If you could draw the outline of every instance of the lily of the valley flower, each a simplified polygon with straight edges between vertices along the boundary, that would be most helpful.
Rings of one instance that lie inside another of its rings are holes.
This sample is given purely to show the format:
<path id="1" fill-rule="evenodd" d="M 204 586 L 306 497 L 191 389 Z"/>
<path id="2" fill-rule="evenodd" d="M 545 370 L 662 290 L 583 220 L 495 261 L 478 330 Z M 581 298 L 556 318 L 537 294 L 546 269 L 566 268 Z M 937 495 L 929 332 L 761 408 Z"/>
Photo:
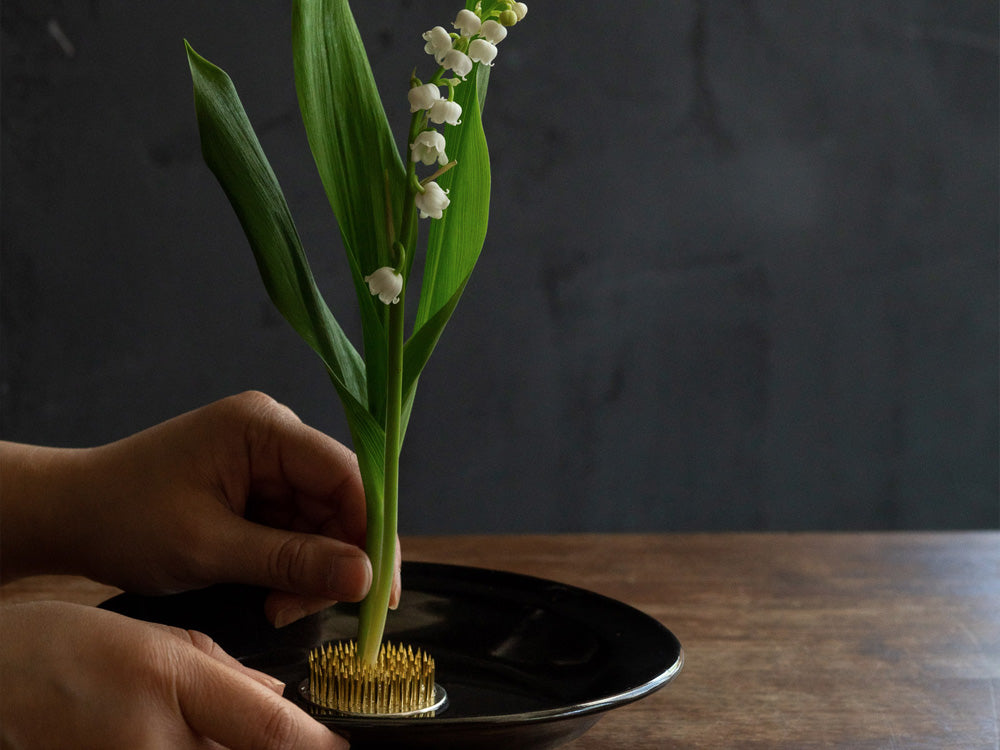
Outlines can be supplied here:
<path id="1" fill-rule="evenodd" d="M 438 63 L 444 67 L 453 70 L 456 75 L 464 80 L 466 75 L 472 70 L 473 62 L 467 54 L 457 49 L 451 48 Z"/>
<path id="2" fill-rule="evenodd" d="M 431 181 L 424 185 L 424 191 L 415 195 L 415 204 L 419 211 L 420 218 L 431 218 L 438 219 L 442 218 L 443 211 L 451 203 L 446 190 L 442 189 L 436 182 Z"/>
<path id="3" fill-rule="evenodd" d="M 403 284 L 403 276 L 391 267 L 381 267 L 371 274 L 364 277 L 364 281 L 368 284 L 370 293 L 378 296 L 381 302 L 386 305 L 398 303 Z"/>
<path id="4" fill-rule="evenodd" d="M 446 144 L 444 136 L 433 130 L 426 130 L 417 135 L 411 147 L 412 158 L 414 162 L 421 162 L 427 166 L 437 161 L 442 166 L 446 164 L 448 160 L 445 151 Z"/>
<path id="5" fill-rule="evenodd" d="M 461 122 L 462 106 L 456 102 L 443 99 L 434 102 L 429 111 L 428 115 L 431 121 L 436 124 L 440 124 L 459 125 Z"/>
<path id="6" fill-rule="evenodd" d="M 452 48 L 452 39 L 447 30 L 440 26 L 436 26 L 423 34 L 422 37 L 427 43 L 425 46 L 425 52 L 434 56 L 436 61 L 441 64 L 445 56 Z"/>
<path id="7" fill-rule="evenodd" d="M 468 53 L 469 58 L 474 62 L 482 63 L 491 67 L 493 59 L 497 56 L 497 49 L 495 45 L 486 40 L 481 38 L 476 38 L 470 43 Z"/>
<path id="8" fill-rule="evenodd" d="M 464 9 L 459 12 L 453 25 L 460 32 L 463 37 L 469 37 L 473 36 L 479 32 L 481 27 L 481 20 L 472 10 Z"/>
<path id="9" fill-rule="evenodd" d="M 408 98 L 410 105 L 410 112 L 414 113 L 421 110 L 429 110 L 434 103 L 442 99 L 441 92 L 437 85 L 431 84 L 423 84 L 410 89 L 408 93 Z"/>
<path id="10" fill-rule="evenodd" d="M 454 99 L 454 88 L 459 85 L 458 79 L 442 80 L 440 70 L 431 83 L 413 86 L 408 93 L 411 114 L 415 115 L 414 126 L 423 127 L 410 145 L 412 162 L 429 166 L 436 161 L 444 168 L 420 185 L 414 199 L 420 218 L 440 219 L 450 203 L 448 192 L 440 187 L 433 179 L 452 166 L 445 152 L 445 137 L 426 123 L 455 125 L 461 125 L 462 108 Z M 444 27 L 436 26 L 423 33 L 425 52 L 432 55 L 441 67 L 452 72 L 463 81 L 476 63 L 491 66 L 498 53 L 497 46 L 507 35 L 507 27 L 514 25 L 526 15 L 527 7 L 524 3 L 506 0 L 495 4 L 504 9 L 497 14 L 497 10 L 489 11 L 492 17 L 482 20 L 479 13 L 466 9 L 459 11 L 452 24 L 458 33 L 449 33 Z M 446 84 L 450 87 L 448 99 L 442 96 L 440 87 Z M 388 269 L 381 269 L 370 277 L 366 277 L 367 282 Z M 416 113 L 427 111 L 426 122 Z M 378 293 L 369 281 L 373 294 Z"/>
<path id="11" fill-rule="evenodd" d="M 502 41 L 507 36 L 507 28 L 495 20 L 490 19 L 483 22 L 480 33 L 487 41 L 495 45 Z"/>

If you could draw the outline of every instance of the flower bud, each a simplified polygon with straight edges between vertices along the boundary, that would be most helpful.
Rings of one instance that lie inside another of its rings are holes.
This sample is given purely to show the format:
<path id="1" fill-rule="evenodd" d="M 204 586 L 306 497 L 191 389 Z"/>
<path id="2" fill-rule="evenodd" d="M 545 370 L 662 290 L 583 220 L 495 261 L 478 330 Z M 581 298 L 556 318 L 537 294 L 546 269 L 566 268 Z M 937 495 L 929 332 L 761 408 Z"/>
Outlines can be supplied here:
<path id="1" fill-rule="evenodd" d="M 438 219 L 442 218 L 442 212 L 450 203 L 447 192 L 441 188 L 436 182 L 431 181 L 424 186 L 424 192 L 415 194 L 415 204 L 419 212 L 420 219 L 431 218 Z"/>
<path id="2" fill-rule="evenodd" d="M 442 99 L 441 93 L 437 85 L 433 84 L 424 84 L 410 88 L 408 95 L 408 99 L 410 106 L 410 112 L 414 113 L 421 110 L 429 110 L 435 102 Z"/>
<path id="3" fill-rule="evenodd" d="M 411 145 L 412 161 L 430 165 L 436 161 L 444 167 L 448 160 L 445 151 L 445 138 L 439 132 L 432 130 L 420 132 Z"/>
<path id="4" fill-rule="evenodd" d="M 469 57 L 472 61 L 482 63 L 490 66 L 497 53 L 497 47 L 485 39 L 477 38 L 472 41 L 469 46 Z"/>
<path id="5" fill-rule="evenodd" d="M 461 121 L 462 107 L 456 102 L 442 99 L 433 104 L 428 114 L 430 121 L 436 124 L 460 125 Z"/>
<path id="6" fill-rule="evenodd" d="M 478 16 L 472 10 L 464 9 L 459 12 L 453 25 L 460 32 L 463 37 L 470 37 L 480 32 L 481 22 Z"/>
<path id="7" fill-rule="evenodd" d="M 371 295 L 377 295 L 383 304 L 395 304 L 399 302 L 399 298 L 403 285 L 403 276 L 391 267 L 381 267 L 371 274 L 364 277 L 364 281 L 368 284 Z"/>
<path id="8" fill-rule="evenodd" d="M 528 10 L 527 5 L 523 2 L 513 2 L 511 8 L 516 15 L 518 21 L 523 20 L 527 14 Z"/>
<path id="9" fill-rule="evenodd" d="M 518 19 L 516 13 L 512 10 L 504 10 L 499 15 L 499 23 L 506 27 L 514 26 L 517 22 Z"/>
<path id="10" fill-rule="evenodd" d="M 480 32 L 483 37 L 489 42 L 495 45 L 502 41 L 507 36 L 507 29 L 495 20 L 489 19 L 483 23 Z"/>

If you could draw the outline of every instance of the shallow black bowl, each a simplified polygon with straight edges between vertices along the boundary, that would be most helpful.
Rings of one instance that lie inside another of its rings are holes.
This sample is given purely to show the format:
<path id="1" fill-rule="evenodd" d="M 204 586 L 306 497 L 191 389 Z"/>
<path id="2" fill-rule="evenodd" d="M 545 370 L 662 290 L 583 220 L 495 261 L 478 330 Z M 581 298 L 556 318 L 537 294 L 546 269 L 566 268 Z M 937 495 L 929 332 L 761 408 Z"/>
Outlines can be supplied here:
<path id="1" fill-rule="evenodd" d="M 677 638 L 657 621 L 627 605 L 589 591 L 533 577 L 469 567 L 410 562 L 403 565 L 404 597 L 400 609 L 390 613 L 385 637 L 425 649 L 435 657 L 438 683 L 448 691 L 449 706 L 433 718 L 320 718 L 351 741 L 354 750 L 378 748 L 424 748 L 437 750 L 538 749 L 556 747 L 584 733 L 604 711 L 635 701 L 668 684 L 680 671 L 684 657 Z M 357 607 L 341 604 L 279 630 L 272 627 L 263 616 L 264 591 L 250 587 L 227 585 L 165 597 L 117 596 L 102 606 L 136 618 L 204 631 L 245 664 L 285 681 L 287 697 L 297 701 L 297 686 L 308 675 L 307 650 L 326 641 L 355 637 Z"/>

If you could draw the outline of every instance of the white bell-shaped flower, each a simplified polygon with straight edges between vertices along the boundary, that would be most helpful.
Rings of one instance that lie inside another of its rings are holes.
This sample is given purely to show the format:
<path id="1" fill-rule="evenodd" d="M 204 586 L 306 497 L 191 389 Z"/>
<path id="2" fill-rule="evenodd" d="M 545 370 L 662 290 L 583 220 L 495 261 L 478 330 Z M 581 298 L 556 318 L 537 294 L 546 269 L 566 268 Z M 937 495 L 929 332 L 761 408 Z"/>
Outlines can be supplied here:
<path id="1" fill-rule="evenodd" d="M 473 39 L 469 46 L 468 56 L 472 61 L 482 63 L 491 67 L 493 59 L 497 56 L 497 49 L 495 45 L 486 40 L 481 38 Z"/>
<path id="2" fill-rule="evenodd" d="M 465 76 L 472 70 L 473 63 L 469 56 L 461 51 L 453 48 L 445 54 L 445 56 L 438 62 L 444 67 L 453 70 L 456 75 L 464 80 Z"/>
<path id="3" fill-rule="evenodd" d="M 433 104 L 428 114 L 430 121 L 436 124 L 460 125 L 461 121 L 462 107 L 456 102 L 442 99 Z"/>
<path id="4" fill-rule="evenodd" d="M 527 14 L 528 10 L 528 6 L 523 2 L 513 2 L 512 5 L 512 11 L 516 14 L 518 22 L 519 21 L 523 20 Z"/>
<path id="5" fill-rule="evenodd" d="M 415 194 L 415 204 L 419 212 L 420 219 L 431 218 L 438 219 L 442 218 L 442 212 L 451 203 L 446 190 L 442 189 L 436 182 L 431 181 L 424 186 L 424 192 Z"/>
<path id="6" fill-rule="evenodd" d="M 429 110 L 435 102 L 440 101 L 442 98 L 440 90 L 438 86 L 433 84 L 424 84 L 411 88 L 408 93 L 408 99 L 410 106 L 410 112 L 414 113 L 421 110 Z"/>
<path id="7" fill-rule="evenodd" d="M 507 35 L 507 28 L 495 20 L 491 19 L 483 22 L 480 33 L 487 41 L 495 45 L 504 40 Z"/>
<path id="8" fill-rule="evenodd" d="M 481 22 L 478 16 L 472 10 L 464 9 L 459 12 L 453 25 L 460 33 L 464 37 L 470 37 L 478 33 L 481 27 Z"/>
<path id="9" fill-rule="evenodd" d="M 403 285 L 403 276 L 391 267 L 381 267 L 371 274 L 364 277 L 364 281 L 368 284 L 371 295 L 377 295 L 383 304 L 395 304 L 399 302 L 399 298 Z"/>
<path id="10" fill-rule="evenodd" d="M 421 162 L 425 165 L 430 165 L 436 161 L 442 166 L 446 164 L 448 160 L 445 151 L 446 144 L 445 139 L 439 132 L 432 130 L 427 130 L 418 134 L 411 146 L 412 161 Z"/>
<path id="11" fill-rule="evenodd" d="M 452 48 L 452 39 L 448 31 L 439 25 L 425 32 L 422 36 L 427 43 L 425 45 L 425 52 L 434 56 L 436 61 L 441 64 L 445 56 Z"/>

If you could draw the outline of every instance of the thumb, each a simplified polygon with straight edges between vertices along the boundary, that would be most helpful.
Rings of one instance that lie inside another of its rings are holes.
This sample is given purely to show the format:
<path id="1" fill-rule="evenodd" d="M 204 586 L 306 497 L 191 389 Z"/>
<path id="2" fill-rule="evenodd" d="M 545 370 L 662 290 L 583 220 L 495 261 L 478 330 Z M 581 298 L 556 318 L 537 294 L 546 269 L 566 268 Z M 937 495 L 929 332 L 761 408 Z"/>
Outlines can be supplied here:
<path id="1" fill-rule="evenodd" d="M 268 527 L 230 515 L 224 524 L 216 526 L 213 559 L 209 564 L 217 580 L 257 585 L 309 597 L 319 597 L 342 601 L 357 601 L 363 598 L 371 585 L 372 571 L 369 559 L 360 548 L 342 541 L 321 535 L 295 532 Z"/>

